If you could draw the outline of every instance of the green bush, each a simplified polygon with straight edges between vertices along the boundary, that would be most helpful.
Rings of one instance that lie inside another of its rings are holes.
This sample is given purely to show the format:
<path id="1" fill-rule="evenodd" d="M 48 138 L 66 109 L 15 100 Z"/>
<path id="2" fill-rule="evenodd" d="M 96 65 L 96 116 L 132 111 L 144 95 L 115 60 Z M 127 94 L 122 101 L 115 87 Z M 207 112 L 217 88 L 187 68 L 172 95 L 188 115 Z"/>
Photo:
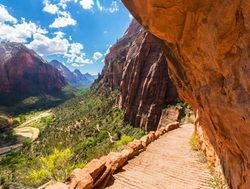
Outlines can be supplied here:
<path id="1" fill-rule="evenodd" d="M 200 149 L 200 145 L 198 140 L 198 136 L 195 134 L 193 134 L 189 140 L 189 143 L 192 149 L 193 150 L 198 151 Z"/>
<path id="2" fill-rule="evenodd" d="M 14 118 L 13 121 L 13 125 L 17 126 L 18 125 L 21 123 L 21 119 L 18 117 L 16 118 Z"/>
<path id="3" fill-rule="evenodd" d="M 123 136 L 122 134 L 121 140 L 117 141 L 115 144 L 115 148 L 118 149 L 119 149 L 123 146 L 127 144 L 133 140 L 133 138 L 124 134 Z"/>
<path id="4" fill-rule="evenodd" d="M 55 149 L 52 154 L 49 155 L 44 157 L 38 158 L 37 162 L 40 165 L 38 169 L 32 170 L 29 172 L 31 180 L 30 181 L 32 185 L 37 185 L 41 184 L 49 178 L 50 179 L 52 178 L 60 181 L 64 179 L 69 175 L 73 168 L 73 167 L 70 166 L 70 160 L 73 154 L 71 150 L 70 149 L 66 149 L 62 151 Z"/>

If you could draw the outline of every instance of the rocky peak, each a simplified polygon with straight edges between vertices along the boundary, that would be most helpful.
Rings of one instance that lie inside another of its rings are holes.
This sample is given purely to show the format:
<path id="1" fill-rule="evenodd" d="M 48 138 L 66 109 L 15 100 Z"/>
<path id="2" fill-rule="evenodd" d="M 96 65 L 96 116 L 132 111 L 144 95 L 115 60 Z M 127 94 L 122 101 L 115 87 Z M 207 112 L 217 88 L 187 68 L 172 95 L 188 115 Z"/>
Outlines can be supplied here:
<path id="1" fill-rule="evenodd" d="M 79 69 L 75 69 L 73 73 L 77 76 L 79 76 L 79 77 L 83 75 Z"/>

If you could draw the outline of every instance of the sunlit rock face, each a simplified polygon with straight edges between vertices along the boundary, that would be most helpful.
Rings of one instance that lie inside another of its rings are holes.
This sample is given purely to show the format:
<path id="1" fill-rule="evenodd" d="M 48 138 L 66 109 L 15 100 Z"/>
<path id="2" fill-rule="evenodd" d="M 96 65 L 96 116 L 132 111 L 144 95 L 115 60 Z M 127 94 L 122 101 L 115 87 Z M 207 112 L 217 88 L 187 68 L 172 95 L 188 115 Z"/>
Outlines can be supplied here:
<path id="1" fill-rule="evenodd" d="M 122 38 L 113 46 L 111 48 L 105 59 L 105 66 L 102 72 L 102 81 L 99 83 L 103 83 L 106 89 L 113 90 L 119 89 L 120 93 L 118 101 L 120 108 L 125 111 L 125 119 L 134 126 L 147 130 L 156 130 L 160 119 L 163 108 L 168 104 L 175 102 L 179 98 L 176 89 L 170 79 L 168 73 L 167 61 L 163 52 L 160 46 L 160 42 L 152 35 L 143 28 L 137 21 L 133 20 Z"/>
<path id="2" fill-rule="evenodd" d="M 180 97 L 191 105 L 197 113 L 198 133 L 201 136 L 203 148 L 209 157 L 209 161 L 220 163 L 231 188 L 250 188 L 250 77 L 250 0 L 180 0 L 176 1 L 170 0 L 123 0 L 124 3 L 138 21 L 153 34 L 162 40 L 162 45 L 169 60 L 169 67 Z"/>
<path id="3" fill-rule="evenodd" d="M 60 74 L 58 70 L 54 68 L 45 61 L 37 54 L 34 51 L 27 48 L 23 45 L 18 43 L 12 43 L 8 42 L 6 43 L 0 43 L 0 97 L 1 97 L 0 101 L 3 102 L 6 100 L 10 100 L 10 96 L 15 96 L 15 100 L 29 95 L 33 95 L 43 93 L 52 90 L 58 90 L 65 86 L 66 82 L 62 75 Z"/>

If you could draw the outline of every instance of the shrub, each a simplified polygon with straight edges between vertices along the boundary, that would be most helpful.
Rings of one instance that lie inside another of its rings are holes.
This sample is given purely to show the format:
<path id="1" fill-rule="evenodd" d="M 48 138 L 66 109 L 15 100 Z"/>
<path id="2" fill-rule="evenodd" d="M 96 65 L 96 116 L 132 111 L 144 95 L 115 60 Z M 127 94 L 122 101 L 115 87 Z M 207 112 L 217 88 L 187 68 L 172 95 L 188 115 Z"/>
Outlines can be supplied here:
<path id="1" fill-rule="evenodd" d="M 73 167 L 70 166 L 70 160 L 72 156 L 72 152 L 70 149 L 66 149 L 62 151 L 55 149 L 52 154 L 49 155 L 44 157 L 38 158 L 37 161 L 40 167 L 29 172 L 30 176 L 32 185 L 37 185 L 41 184 L 47 180 L 45 179 L 52 178 L 60 181 L 64 179 L 69 175 L 73 168 Z"/>
<path id="2" fill-rule="evenodd" d="M 117 141 L 115 144 L 115 148 L 118 149 L 119 149 L 123 146 L 127 144 L 133 140 L 133 138 L 124 134 L 123 136 L 122 134 L 121 140 Z"/>
<path id="3" fill-rule="evenodd" d="M 189 140 L 189 143 L 192 149 L 193 150 L 198 151 L 200 148 L 200 144 L 199 143 L 197 134 L 193 134 Z"/>
<path id="4" fill-rule="evenodd" d="M 13 121 L 13 125 L 15 126 L 20 124 L 21 123 L 21 119 L 18 117 L 16 118 L 14 118 Z"/>

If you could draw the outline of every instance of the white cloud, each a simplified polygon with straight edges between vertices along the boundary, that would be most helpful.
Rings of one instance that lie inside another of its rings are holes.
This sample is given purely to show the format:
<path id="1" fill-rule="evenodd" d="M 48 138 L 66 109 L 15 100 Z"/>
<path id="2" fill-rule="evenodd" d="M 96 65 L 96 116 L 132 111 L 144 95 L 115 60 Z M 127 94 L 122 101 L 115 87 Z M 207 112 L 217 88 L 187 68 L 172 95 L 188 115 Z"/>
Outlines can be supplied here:
<path id="1" fill-rule="evenodd" d="M 28 22 L 23 18 L 19 21 L 8 13 L 4 6 L 0 4 L 0 41 L 6 41 L 17 42 L 25 44 L 28 48 L 32 49 L 42 56 L 56 55 L 65 57 L 68 63 L 75 67 L 81 67 L 87 64 L 92 64 L 103 57 L 102 53 L 98 52 L 94 53 L 93 57 L 89 59 L 83 51 L 84 47 L 82 43 L 72 42 L 72 37 L 66 38 L 65 36 L 66 34 L 60 31 L 52 33 L 52 37 L 49 36 L 47 30 L 42 28 L 34 22 L 30 21 Z M 57 14 L 57 18 L 55 20 L 50 26 L 52 28 L 58 28 L 65 27 L 69 25 L 76 25 L 76 20 L 72 19 L 70 13 L 65 11 L 59 10 L 66 6 L 67 2 L 71 1 L 78 2 L 78 0 L 62 0 L 57 4 L 51 4 L 49 0 L 44 0 L 45 7 L 44 7 L 43 11 L 53 14 Z"/>
<path id="2" fill-rule="evenodd" d="M 56 31 L 58 32 L 54 32 L 55 35 L 61 38 L 63 38 L 65 35 L 66 34 L 60 31 Z"/>
<path id="3" fill-rule="evenodd" d="M 129 17 L 132 21 L 133 17 L 131 14 L 130 15 L 129 13 Z"/>
<path id="4" fill-rule="evenodd" d="M 27 42 L 27 39 L 31 38 L 36 34 L 44 34 L 48 33 L 47 30 L 41 28 L 34 23 L 30 21 L 28 22 L 27 23 L 23 17 L 21 23 L 13 25 L 14 26 L 3 23 L 0 23 L 0 40 L 3 41 L 7 41 L 24 43 Z"/>
<path id="5" fill-rule="evenodd" d="M 93 64 L 93 60 L 85 58 L 82 56 L 78 57 L 75 59 L 75 61 L 76 63 L 81 64 Z"/>
<path id="6" fill-rule="evenodd" d="M 107 8 L 101 5 L 101 4 L 99 0 L 96 1 L 97 7 L 99 10 L 99 11 L 103 12 L 101 11 L 112 13 L 119 11 L 119 9 L 118 5 L 116 1 L 112 1 L 111 5 L 109 6 L 111 7 L 107 7 Z"/>
<path id="7" fill-rule="evenodd" d="M 52 28 L 59 28 L 66 27 L 72 25 L 74 26 L 77 23 L 76 20 L 74 20 L 71 16 L 69 12 L 61 11 L 59 11 L 59 15 L 49 27 Z"/>
<path id="8" fill-rule="evenodd" d="M 82 59 L 85 55 L 85 53 L 82 53 L 83 48 L 84 48 L 82 44 L 78 43 L 72 43 L 71 45 L 70 43 L 69 50 L 68 52 L 64 54 L 64 57 L 67 58 L 67 62 L 72 63 L 73 61 L 74 63 L 77 57 L 82 57 Z"/>
<path id="9" fill-rule="evenodd" d="M 95 52 L 93 55 L 93 60 L 96 61 L 102 58 L 103 54 L 99 52 Z"/>
<path id="10" fill-rule="evenodd" d="M 67 3 L 71 1 L 72 0 L 60 0 L 60 3 L 59 1 L 58 6 L 62 7 L 64 10 L 67 8 Z M 74 0 L 74 2 L 77 2 L 77 0 Z"/>
<path id="11" fill-rule="evenodd" d="M 8 11 L 7 10 L 4 5 L 0 4 L 0 23 L 9 22 L 13 23 L 17 23 L 17 19 L 10 15 Z"/>
<path id="12" fill-rule="evenodd" d="M 112 13 L 119 11 L 118 5 L 116 1 L 113 1 L 111 4 L 111 5 L 108 9 L 109 12 Z"/>
<path id="13" fill-rule="evenodd" d="M 65 34 L 62 32 L 55 32 L 55 37 L 51 38 L 41 34 L 38 34 L 34 35 L 34 39 L 31 43 L 27 45 L 27 47 L 32 49 L 42 56 L 45 55 L 63 55 L 63 57 L 67 59 L 67 62 L 73 64 L 71 65 L 75 67 L 79 66 L 79 67 L 84 65 L 85 64 L 93 64 L 93 60 L 89 59 L 86 58 L 86 54 L 83 52 L 84 46 L 80 43 L 69 43 L 68 39 L 65 39 L 64 36 Z"/>
<path id="14" fill-rule="evenodd" d="M 43 11 L 51 14 L 56 14 L 59 10 L 58 6 L 54 4 L 50 4 L 49 0 L 44 0 L 45 7 L 44 5 Z"/>
<path id="15" fill-rule="evenodd" d="M 29 44 L 26 46 L 34 50 L 39 54 L 43 56 L 44 55 L 53 55 L 59 54 L 63 55 L 66 53 L 67 53 L 69 45 L 70 45 L 67 39 L 63 38 L 62 33 L 57 33 L 55 37 L 51 38 L 41 34 L 35 34 L 34 36 L 34 40 Z"/>
<path id="16" fill-rule="evenodd" d="M 102 33 L 107 34 L 108 34 L 108 30 L 107 32 L 106 30 Z"/>
<path id="17" fill-rule="evenodd" d="M 94 5 L 94 1 L 92 0 L 80 0 L 80 5 L 81 5 L 83 9 L 92 9 L 92 8 Z"/>
<path id="18" fill-rule="evenodd" d="M 78 65 L 80 64 L 74 63 L 71 65 L 74 67 L 83 67 L 84 65 L 85 64 Z"/>

